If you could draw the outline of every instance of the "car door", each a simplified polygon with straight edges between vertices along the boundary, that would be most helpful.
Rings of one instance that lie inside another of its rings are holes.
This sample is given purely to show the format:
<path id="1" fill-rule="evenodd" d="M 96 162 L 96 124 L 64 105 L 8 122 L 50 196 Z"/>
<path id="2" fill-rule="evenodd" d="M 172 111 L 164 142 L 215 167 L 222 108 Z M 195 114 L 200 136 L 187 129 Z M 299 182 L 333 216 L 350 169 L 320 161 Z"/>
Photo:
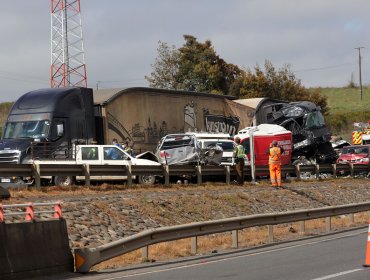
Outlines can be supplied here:
<path id="1" fill-rule="evenodd" d="M 131 156 L 118 147 L 113 145 L 109 145 L 111 146 L 105 146 L 103 147 L 102 156 L 102 163 L 105 165 L 130 165 L 132 164 L 132 160 Z M 101 180 L 123 180 L 127 179 L 127 176 L 101 176 Z"/>
<path id="2" fill-rule="evenodd" d="M 91 145 L 93 146 L 79 146 L 80 151 L 77 151 L 77 155 L 76 162 L 79 164 L 97 165 L 101 165 L 103 156 L 102 157 L 101 149 L 99 149 L 99 146 L 94 145 L 96 146 Z M 91 175 L 90 180 L 101 180 L 101 176 L 92 176 Z M 76 180 L 84 180 L 84 176 L 77 176 Z"/>

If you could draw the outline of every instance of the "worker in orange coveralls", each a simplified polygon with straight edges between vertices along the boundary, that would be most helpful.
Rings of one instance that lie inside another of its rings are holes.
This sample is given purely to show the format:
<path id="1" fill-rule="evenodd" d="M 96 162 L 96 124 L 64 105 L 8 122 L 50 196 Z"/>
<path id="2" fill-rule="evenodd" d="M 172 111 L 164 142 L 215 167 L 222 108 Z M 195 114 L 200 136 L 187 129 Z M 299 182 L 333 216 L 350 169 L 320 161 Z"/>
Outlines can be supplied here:
<path id="1" fill-rule="evenodd" d="M 267 149 L 267 153 L 269 154 L 269 164 L 270 178 L 272 186 L 276 189 L 277 189 L 282 186 L 281 185 L 281 156 L 284 152 L 284 150 L 282 147 L 278 147 L 277 142 L 276 140 L 273 140 L 271 144 L 269 149 Z"/>

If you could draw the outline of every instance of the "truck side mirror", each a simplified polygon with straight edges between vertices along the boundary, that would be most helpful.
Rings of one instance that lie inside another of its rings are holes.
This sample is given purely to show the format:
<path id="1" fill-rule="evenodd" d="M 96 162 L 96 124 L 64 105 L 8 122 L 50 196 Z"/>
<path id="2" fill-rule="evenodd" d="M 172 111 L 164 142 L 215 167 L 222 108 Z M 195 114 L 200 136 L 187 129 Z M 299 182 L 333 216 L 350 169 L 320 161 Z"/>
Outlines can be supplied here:
<path id="1" fill-rule="evenodd" d="M 64 128 L 63 124 L 57 124 L 57 136 L 59 137 L 63 136 L 64 132 Z"/>

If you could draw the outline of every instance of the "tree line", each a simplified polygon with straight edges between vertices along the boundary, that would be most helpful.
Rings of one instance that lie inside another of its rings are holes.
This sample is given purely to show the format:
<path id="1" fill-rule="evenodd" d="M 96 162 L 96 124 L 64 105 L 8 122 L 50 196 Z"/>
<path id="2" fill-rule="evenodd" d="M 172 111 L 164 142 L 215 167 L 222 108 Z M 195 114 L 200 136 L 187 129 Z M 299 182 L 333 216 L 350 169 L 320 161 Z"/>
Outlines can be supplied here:
<path id="1" fill-rule="evenodd" d="M 144 77 L 148 80 L 150 87 L 167 89 L 182 90 L 228 95 L 234 96 L 238 98 L 244 98 L 267 97 L 287 101 L 300 101 L 304 100 L 311 101 L 320 106 L 324 114 L 328 114 L 327 97 L 320 95 L 319 89 L 311 93 L 302 85 L 300 80 L 296 78 L 289 65 L 285 65 L 277 70 L 270 61 L 266 60 L 262 68 L 258 63 L 253 69 L 243 69 L 236 65 L 227 62 L 217 54 L 210 40 L 203 42 L 199 42 L 196 37 L 189 35 L 184 35 L 184 44 L 179 48 L 169 45 L 165 42 L 159 41 L 157 50 L 158 54 L 152 66 L 152 71 L 150 75 Z"/>

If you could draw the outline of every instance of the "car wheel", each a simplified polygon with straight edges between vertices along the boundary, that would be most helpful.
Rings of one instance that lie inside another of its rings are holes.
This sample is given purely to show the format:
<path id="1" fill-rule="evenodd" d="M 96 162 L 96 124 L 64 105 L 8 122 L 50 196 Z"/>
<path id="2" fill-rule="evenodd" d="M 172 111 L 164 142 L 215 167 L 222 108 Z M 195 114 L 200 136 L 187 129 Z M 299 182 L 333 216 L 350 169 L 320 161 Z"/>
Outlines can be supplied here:
<path id="1" fill-rule="evenodd" d="M 138 177 L 138 180 L 139 184 L 148 185 L 153 185 L 155 183 L 155 179 L 156 179 L 154 175 L 142 175 Z"/>
<path id="2" fill-rule="evenodd" d="M 74 178 L 71 176 L 55 176 L 54 179 L 54 184 L 57 186 L 66 187 L 70 186 L 74 184 Z"/>

